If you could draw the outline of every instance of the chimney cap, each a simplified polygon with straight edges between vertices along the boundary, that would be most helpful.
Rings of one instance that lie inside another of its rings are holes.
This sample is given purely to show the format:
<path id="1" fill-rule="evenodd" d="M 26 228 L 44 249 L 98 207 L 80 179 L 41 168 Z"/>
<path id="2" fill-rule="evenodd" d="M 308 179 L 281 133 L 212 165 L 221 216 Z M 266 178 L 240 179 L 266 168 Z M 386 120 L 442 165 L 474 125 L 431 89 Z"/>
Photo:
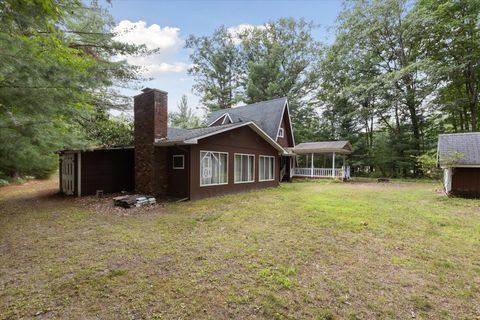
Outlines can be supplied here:
<path id="1" fill-rule="evenodd" d="M 145 88 L 141 90 L 143 93 L 147 93 L 152 91 L 156 91 L 160 93 L 167 94 L 168 92 L 161 90 L 153 88 L 145 87 L 147 88 Z"/>

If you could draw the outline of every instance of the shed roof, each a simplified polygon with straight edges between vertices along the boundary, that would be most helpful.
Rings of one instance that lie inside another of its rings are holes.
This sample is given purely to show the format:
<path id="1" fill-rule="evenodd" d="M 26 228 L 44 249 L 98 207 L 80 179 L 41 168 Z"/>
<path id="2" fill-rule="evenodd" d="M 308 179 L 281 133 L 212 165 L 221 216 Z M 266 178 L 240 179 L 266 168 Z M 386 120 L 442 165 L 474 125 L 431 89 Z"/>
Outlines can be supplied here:
<path id="1" fill-rule="evenodd" d="M 296 154 L 322 153 L 333 153 L 333 152 L 341 154 L 350 154 L 352 151 L 352 146 L 349 141 L 323 141 L 319 142 L 311 142 L 298 144 L 293 148 L 289 149 Z"/>
<path id="2" fill-rule="evenodd" d="M 448 166 L 456 167 L 463 166 L 480 166 L 480 133 L 475 132 L 475 133 L 440 134 L 438 140 L 437 156 L 439 165 L 443 167 Z"/>
<path id="3" fill-rule="evenodd" d="M 283 115 L 283 110 L 287 101 L 287 97 L 275 99 L 232 108 L 219 110 L 211 113 L 207 121 L 209 125 L 213 123 L 223 115 L 228 114 L 234 123 L 239 122 L 245 122 L 252 121 L 264 131 L 273 139 L 276 140 L 279 126 Z"/>

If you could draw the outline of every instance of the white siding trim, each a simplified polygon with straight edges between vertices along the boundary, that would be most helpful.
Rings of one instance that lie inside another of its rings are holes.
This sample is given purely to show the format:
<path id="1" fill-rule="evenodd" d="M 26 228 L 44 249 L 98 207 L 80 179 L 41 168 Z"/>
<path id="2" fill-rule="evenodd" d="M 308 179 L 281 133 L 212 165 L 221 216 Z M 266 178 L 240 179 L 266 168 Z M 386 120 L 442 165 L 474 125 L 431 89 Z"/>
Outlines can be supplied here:
<path id="1" fill-rule="evenodd" d="M 230 123 L 234 123 L 233 122 L 229 114 L 227 113 L 226 113 L 224 118 L 222 122 L 222 124 L 226 124 L 225 123 L 227 119 L 228 118 L 230 122 Z"/>
<path id="2" fill-rule="evenodd" d="M 447 195 L 450 194 L 451 190 L 452 178 L 452 168 L 445 168 L 443 174 L 443 178 L 444 190 Z"/>
<path id="3" fill-rule="evenodd" d="M 453 168 L 457 167 L 458 168 L 480 168 L 480 165 L 476 164 L 477 165 L 460 165 L 456 164 L 454 165 L 446 167 L 448 166 L 442 166 L 440 167 L 445 169 L 450 167 Z"/>
<path id="4" fill-rule="evenodd" d="M 212 126 L 212 124 L 213 124 L 219 120 L 223 117 L 227 116 L 226 115 L 225 113 L 221 115 L 209 124 L 208 127 Z M 223 120 L 222 123 L 223 125 Z"/>
<path id="5" fill-rule="evenodd" d="M 292 123 L 289 110 L 288 103 L 288 99 L 285 103 L 284 107 L 282 110 L 282 114 L 280 122 L 278 125 L 277 130 L 277 134 L 275 140 L 276 141 L 277 141 L 279 137 L 279 130 L 280 128 L 284 117 L 285 109 L 287 110 L 289 120 L 290 130 L 293 145 L 295 148 L 295 143 L 293 131 Z"/>

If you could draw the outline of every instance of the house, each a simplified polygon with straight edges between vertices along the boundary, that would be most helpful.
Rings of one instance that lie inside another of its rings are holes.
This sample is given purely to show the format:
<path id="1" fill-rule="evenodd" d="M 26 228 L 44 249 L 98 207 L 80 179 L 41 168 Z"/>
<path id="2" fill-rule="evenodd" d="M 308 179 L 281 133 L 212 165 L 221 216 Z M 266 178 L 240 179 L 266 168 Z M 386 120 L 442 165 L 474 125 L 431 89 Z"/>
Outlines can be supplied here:
<path id="1" fill-rule="evenodd" d="M 147 88 L 134 98 L 134 146 L 122 148 L 98 149 L 88 151 L 72 150 L 65 150 L 60 153 L 60 180 L 61 192 L 77 196 L 94 194 L 99 190 L 104 192 L 135 191 L 141 193 L 184 199 L 194 199 L 261 188 L 278 186 L 280 181 L 289 180 L 295 176 L 296 164 L 295 142 L 287 98 L 281 98 L 214 112 L 210 115 L 206 127 L 191 129 L 168 128 L 168 117 L 167 93 L 160 90 Z M 310 148 L 308 152 L 317 153 L 327 152 L 350 153 L 344 143 L 332 149 Z M 344 177 L 345 168 L 335 169 L 335 160 L 326 177 Z M 322 177 L 321 172 L 312 166 L 308 168 L 311 177 Z"/>
<path id="2" fill-rule="evenodd" d="M 441 134 L 438 139 L 437 160 L 438 164 L 443 170 L 443 179 L 444 191 L 448 194 L 469 197 L 480 197 L 480 133 L 457 133 L 453 134 Z"/>

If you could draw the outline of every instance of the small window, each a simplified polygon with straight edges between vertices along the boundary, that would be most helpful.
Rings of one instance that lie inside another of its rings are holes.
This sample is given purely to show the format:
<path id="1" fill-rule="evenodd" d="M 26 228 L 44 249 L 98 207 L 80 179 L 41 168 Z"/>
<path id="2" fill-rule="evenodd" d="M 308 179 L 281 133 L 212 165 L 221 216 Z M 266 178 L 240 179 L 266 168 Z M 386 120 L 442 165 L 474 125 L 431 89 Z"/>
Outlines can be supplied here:
<path id="1" fill-rule="evenodd" d="M 173 155 L 173 169 L 184 169 L 184 155 Z"/>
<path id="2" fill-rule="evenodd" d="M 200 151 L 200 186 L 219 185 L 228 184 L 228 153 L 222 152 Z"/>
<path id="3" fill-rule="evenodd" d="M 284 136 L 284 129 L 283 128 L 279 128 L 278 135 L 278 137 L 283 138 Z"/>
<path id="4" fill-rule="evenodd" d="M 254 168 L 255 156 L 247 154 L 235 154 L 234 171 L 234 183 L 243 183 L 254 182 Z"/>
<path id="5" fill-rule="evenodd" d="M 274 169 L 275 157 L 269 156 L 260 156 L 259 159 L 259 181 L 273 181 L 275 177 L 274 176 Z"/>

